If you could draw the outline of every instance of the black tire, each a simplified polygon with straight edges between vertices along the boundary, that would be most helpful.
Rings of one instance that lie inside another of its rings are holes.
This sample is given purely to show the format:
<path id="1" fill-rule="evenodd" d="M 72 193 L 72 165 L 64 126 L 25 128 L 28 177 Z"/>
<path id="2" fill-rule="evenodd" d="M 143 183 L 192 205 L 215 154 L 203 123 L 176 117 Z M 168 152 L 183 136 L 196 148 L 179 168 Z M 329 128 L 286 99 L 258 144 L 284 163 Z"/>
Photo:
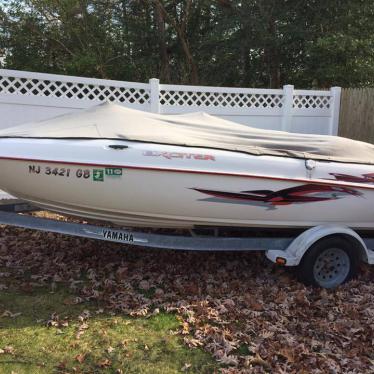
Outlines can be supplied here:
<path id="1" fill-rule="evenodd" d="M 320 240 L 310 247 L 303 257 L 298 267 L 297 271 L 299 280 L 306 285 L 327 288 L 334 288 L 348 281 L 357 275 L 359 260 L 359 245 L 340 236 L 331 236 Z"/>

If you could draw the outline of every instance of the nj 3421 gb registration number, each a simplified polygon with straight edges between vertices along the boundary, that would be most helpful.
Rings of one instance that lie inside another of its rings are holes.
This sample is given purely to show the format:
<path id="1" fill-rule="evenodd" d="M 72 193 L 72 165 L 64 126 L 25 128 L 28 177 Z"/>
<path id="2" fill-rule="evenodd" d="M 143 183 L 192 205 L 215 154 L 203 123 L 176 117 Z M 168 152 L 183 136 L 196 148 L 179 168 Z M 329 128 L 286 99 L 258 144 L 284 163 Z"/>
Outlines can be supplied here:
<path id="1" fill-rule="evenodd" d="M 33 165 L 29 165 L 28 170 L 30 174 L 43 174 L 52 176 L 67 177 L 72 177 L 88 179 L 91 175 L 91 171 L 88 169 L 80 169 L 72 170 L 69 168 L 63 168 L 47 166 Z"/>
<path id="2" fill-rule="evenodd" d="M 120 180 L 122 176 L 123 172 L 123 168 L 119 167 L 106 167 L 90 169 L 82 168 L 72 168 L 54 167 L 47 165 L 43 166 L 39 165 L 28 165 L 28 173 L 35 175 L 44 175 L 57 177 L 68 178 L 90 179 L 94 182 L 104 182 L 108 178 L 112 180 Z"/>

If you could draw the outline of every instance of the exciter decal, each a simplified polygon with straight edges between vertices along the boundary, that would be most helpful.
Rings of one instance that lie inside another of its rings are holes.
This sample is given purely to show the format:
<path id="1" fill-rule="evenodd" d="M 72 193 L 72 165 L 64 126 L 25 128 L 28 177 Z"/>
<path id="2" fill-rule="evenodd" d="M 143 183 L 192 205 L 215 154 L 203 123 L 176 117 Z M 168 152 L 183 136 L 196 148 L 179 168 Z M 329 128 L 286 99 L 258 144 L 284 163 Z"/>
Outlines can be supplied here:
<path id="1" fill-rule="evenodd" d="M 183 159 L 208 160 L 215 161 L 215 157 L 213 155 L 205 154 L 184 153 L 182 152 L 166 152 L 150 151 L 146 151 L 142 153 L 144 156 L 163 157 L 167 159 L 176 159 L 174 158 Z"/>
<path id="2" fill-rule="evenodd" d="M 227 203 L 232 203 L 239 202 L 243 204 L 247 204 L 275 208 L 281 205 L 287 205 L 305 203 L 320 202 L 340 199 L 349 196 L 362 196 L 362 193 L 351 188 L 345 187 L 315 184 L 307 184 L 275 191 L 269 190 L 256 190 L 236 192 L 219 191 L 196 188 L 192 189 L 204 194 L 212 196 L 215 199 L 203 199 L 206 200 Z"/>
<path id="3" fill-rule="evenodd" d="M 335 178 L 335 180 L 347 182 L 356 183 L 374 183 L 374 173 L 372 173 L 364 174 L 360 176 L 356 176 L 344 174 L 334 173 L 328 173 L 331 175 Z"/>

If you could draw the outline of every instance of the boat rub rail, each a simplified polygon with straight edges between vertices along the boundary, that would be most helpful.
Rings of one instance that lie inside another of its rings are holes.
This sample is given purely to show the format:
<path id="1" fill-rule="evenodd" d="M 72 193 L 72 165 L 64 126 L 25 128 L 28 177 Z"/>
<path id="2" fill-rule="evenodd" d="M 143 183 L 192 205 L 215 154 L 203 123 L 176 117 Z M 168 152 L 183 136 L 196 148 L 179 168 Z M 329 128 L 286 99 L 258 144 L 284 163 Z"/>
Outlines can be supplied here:
<path id="1" fill-rule="evenodd" d="M 275 177 L 261 175 L 257 175 L 245 173 L 229 173 L 225 172 L 201 170 L 181 169 L 168 168 L 144 166 L 123 165 L 103 164 L 99 164 L 95 163 L 66 161 L 34 159 L 13 157 L 0 157 L 0 160 L 22 161 L 30 163 L 44 163 L 83 166 L 88 166 L 106 168 L 117 168 L 139 170 L 164 171 L 168 172 L 183 173 L 200 174 L 215 175 L 262 179 L 285 181 L 290 181 L 306 183 L 311 183 L 334 186 L 356 187 L 362 189 L 374 190 L 374 185 L 371 185 L 359 183 L 344 183 L 337 181 L 314 179 L 295 178 Z"/>

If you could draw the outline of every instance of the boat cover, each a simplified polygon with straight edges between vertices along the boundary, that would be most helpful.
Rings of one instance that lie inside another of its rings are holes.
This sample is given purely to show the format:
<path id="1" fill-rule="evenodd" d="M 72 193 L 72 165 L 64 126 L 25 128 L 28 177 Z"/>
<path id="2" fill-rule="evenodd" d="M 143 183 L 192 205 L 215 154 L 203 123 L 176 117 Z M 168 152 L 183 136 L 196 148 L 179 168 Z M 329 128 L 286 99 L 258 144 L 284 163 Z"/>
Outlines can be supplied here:
<path id="1" fill-rule="evenodd" d="M 335 136 L 293 133 L 259 129 L 224 120 L 204 113 L 196 113 L 177 115 L 162 115 L 130 109 L 120 105 L 105 103 L 91 108 L 63 115 L 47 120 L 4 129 L 0 131 L 0 138 L 9 137 L 61 139 L 111 139 L 193 147 L 199 147 L 240 152 L 256 155 L 263 155 L 353 163 L 368 164 L 374 164 L 374 145 Z"/>

